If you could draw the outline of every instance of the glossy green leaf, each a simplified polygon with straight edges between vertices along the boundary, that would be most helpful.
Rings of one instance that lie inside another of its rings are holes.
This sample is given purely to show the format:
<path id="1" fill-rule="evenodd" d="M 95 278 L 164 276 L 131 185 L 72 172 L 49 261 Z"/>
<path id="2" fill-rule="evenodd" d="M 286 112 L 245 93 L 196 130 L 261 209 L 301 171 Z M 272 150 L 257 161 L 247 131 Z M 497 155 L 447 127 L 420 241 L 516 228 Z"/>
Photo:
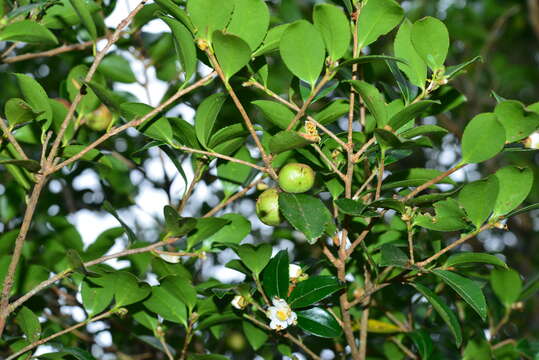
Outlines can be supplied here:
<path id="1" fill-rule="evenodd" d="M 187 0 L 187 10 L 196 31 L 196 37 L 204 39 L 211 42 L 211 37 L 215 30 L 223 30 L 229 22 L 234 8 L 234 1 L 208 0 Z"/>
<path id="2" fill-rule="evenodd" d="M 114 227 L 104 231 L 97 237 L 95 241 L 90 244 L 81 255 L 84 261 L 88 261 L 96 259 L 104 255 L 110 250 L 115 243 L 117 239 L 125 233 L 125 230 L 121 227 Z"/>
<path id="3" fill-rule="evenodd" d="M 337 120 L 343 116 L 348 113 L 350 105 L 346 100 L 338 99 L 333 101 L 327 106 L 323 109 L 317 113 L 313 115 L 314 119 L 323 125 L 329 124 Z"/>
<path id="4" fill-rule="evenodd" d="M 288 222 L 296 229 L 304 233 L 309 243 L 314 244 L 323 234 L 327 224 L 332 224 L 332 216 L 327 208 L 320 199 L 304 194 L 297 194 L 281 193 L 279 196 L 279 205 L 281 212 Z"/>
<path id="5" fill-rule="evenodd" d="M 213 132 L 217 117 L 227 97 L 227 95 L 223 93 L 216 93 L 206 98 L 198 107 L 195 117 L 195 129 L 197 137 L 201 144 L 206 147 Z"/>
<path id="6" fill-rule="evenodd" d="M 288 69 L 297 77 L 309 83 L 313 88 L 323 68 L 325 59 L 325 47 L 324 42 L 320 33 L 312 24 L 304 20 L 300 20 L 291 24 L 285 29 L 280 41 L 280 53 L 283 60 Z"/>
<path id="7" fill-rule="evenodd" d="M 220 161 L 217 167 L 217 175 L 219 178 L 223 187 L 223 191 L 226 197 L 232 196 L 236 191 L 248 181 L 252 173 L 252 168 L 248 166 L 230 161 Z M 249 162 L 254 162 L 246 146 L 242 146 L 232 157 Z"/>
<path id="8" fill-rule="evenodd" d="M 388 266 L 407 267 L 409 264 L 409 260 L 406 254 L 398 247 L 392 244 L 383 244 L 380 250 L 381 254 L 380 266 Z"/>
<path id="9" fill-rule="evenodd" d="M 509 307 L 519 299 L 522 291 L 523 283 L 521 278 L 518 272 L 512 269 L 494 269 L 490 275 L 490 283 L 495 294 L 506 307 Z"/>
<path id="10" fill-rule="evenodd" d="M 296 312 L 298 319 L 298 327 L 307 332 L 320 337 L 332 338 L 340 336 L 343 333 L 341 328 L 333 316 L 328 312 L 321 308 L 315 307 L 310 309 L 298 311 Z"/>
<path id="11" fill-rule="evenodd" d="M 144 302 L 144 306 L 151 311 L 158 314 L 166 320 L 182 324 L 187 327 L 187 313 L 186 306 L 173 290 L 160 286 L 154 286 L 151 290 L 151 296 Z"/>
<path id="12" fill-rule="evenodd" d="M 287 250 L 281 250 L 271 259 L 262 274 L 262 282 L 265 293 L 271 300 L 274 296 L 283 299 L 288 299 L 288 291 L 290 282 L 289 277 L 289 259 Z"/>
<path id="13" fill-rule="evenodd" d="M 195 229 L 192 231 L 187 239 L 187 246 L 189 250 L 199 243 L 209 238 L 216 233 L 226 225 L 230 223 L 230 220 L 222 218 L 207 217 L 209 218 L 201 218 L 197 219 L 197 223 Z"/>
<path id="14" fill-rule="evenodd" d="M 18 98 L 12 98 L 7 100 L 5 104 L 4 111 L 9 127 L 12 127 L 16 125 L 31 121 L 35 118 L 37 114 L 33 110 L 31 106 L 22 99 Z"/>
<path id="15" fill-rule="evenodd" d="M 265 331 L 254 325 L 250 322 L 245 320 L 242 322 L 243 332 L 248 341 L 252 348 L 256 351 L 262 347 L 267 341 L 269 337 Z"/>
<path id="16" fill-rule="evenodd" d="M 297 131 L 281 131 L 272 137 L 269 143 L 269 148 L 272 153 L 277 154 L 290 150 L 295 149 L 301 148 L 305 147 L 313 142 L 309 140 L 305 137 L 300 135 Z"/>
<path id="17" fill-rule="evenodd" d="M 483 62 L 483 58 L 480 56 L 476 56 L 476 57 L 457 65 L 447 67 L 445 73 L 445 77 L 449 80 L 453 79 L 455 77 L 461 73 L 465 72 L 466 68 L 470 66 L 476 62 Z"/>
<path id="18" fill-rule="evenodd" d="M 434 101 L 428 100 L 423 100 L 407 106 L 395 114 L 391 117 L 388 124 L 394 130 L 398 130 L 409 122 L 412 121 L 418 117 L 432 105 L 438 102 Z"/>
<path id="19" fill-rule="evenodd" d="M 448 31 L 444 23 L 438 19 L 433 17 L 427 16 L 417 21 L 412 25 L 411 34 L 411 41 L 418 54 L 429 67 L 434 71 L 438 70 L 443 68 L 445 60 L 447 56 L 449 47 L 449 36 Z"/>
<path id="20" fill-rule="evenodd" d="M 147 136 L 156 140 L 160 140 L 170 144 L 174 142 L 172 128 L 166 117 L 157 117 L 159 118 L 151 117 L 136 128 Z M 127 102 L 120 105 L 122 115 L 129 121 L 142 117 L 154 110 L 151 106 L 141 103 L 135 103 Z"/>
<path id="21" fill-rule="evenodd" d="M 238 36 L 246 42 L 251 50 L 257 49 L 265 37 L 270 21 L 270 13 L 266 3 L 262 0 L 234 0 L 235 6 L 230 22 L 227 27 L 227 33 L 228 33 Z"/>
<path id="22" fill-rule="evenodd" d="M 195 28 L 185 10 L 172 0 L 155 0 L 155 3 L 161 8 L 178 20 L 188 29 L 190 33 L 194 32 Z"/>
<path id="23" fill-rule="evenodd" d="M 429 181 L 442 174 L 444 172 L 434 169 L 414 168 L 410 168 L 405 170 L 400 171 L 396 171 L 385 179 L 382 189 L 392 188 L 406 186 L 419 186 Z M 447 177 L 438 183 L 442 183 L 456 185 L 454 181 L 448 177 Z"/>
<path id="24" fill-rule="evenodd" d="M 269 29 L 263 42 L 259 47 L 252 55 L 253 57 L 257 57 L 264 54 L 271 52 L 278 49 L 282 35 L 289 25 L 290 24 L 282 24 Z"/>
<path id="25" fill-rule="evenodd" d="M 290 295 L 288 302 L 292 309 L 307 307 L 323 300 L 342 288 L 344 287 L 335 276 L 312 276 L 305 280 L 298 283 Z"/>
<path id="26" fill-rule="evenodd" d="M 469 226 L 465 220 L 467 216 L 460 207 L 458 202 L 451 198 L 445 200 L 436 202 L 434 205 L 435 212 L 435 216 L 428 214 L 419 215 L 415 217 L 414 224 L 429 229 L 439 231 L 454 231 L 464 229 Z"/>
<path id="27" fill-rule="evenodd" d="M 528 196 L 533 187 L 534 179 L 533 171 L 529 168 L 521 168 L 514 166 L 507 166 L 497 171 L 495 175 L 498 181 L 499 187 L 498 195 L 495 202 L 492 218 L 494 219 L 506 214 L 518 207 Z"/>
<path id="28" fill-rule="evenodd" d="M 137 312 L 132 315 L 133 319 L 153 332 L 156 333 L 157 329 L 159 325 L 159 321 L 157 317 L 154 315 L 152 315 L 147 312 L 143 310 Z"/>
<path id="29" fill-rule="evenodd" d="M 270 260 L 272 249 L 271 245 L 267 243 L 258 245 L 257 247 L 249 244 L 244 244 L 239 247 L 236 252 L 237 252 L 242 261 L 247 267 L 250 270 L 257 276 L 259 275 L 266 266 Z"/>
<path id="30" fill-rule="evenodd" d="M 185 217 L 181 217 L 176 210 L 172 206 L 166 205 L 163 210 L 166 226 L 168 232 L 168 236 L 175 237 L 179 237 L 184 235 L 188 233 L 193 230 L 196 226 L 197 220 L 194 218 Z"/>
<path id="31" fill-rule="evenodd" d="M 539 128 L 539 114 L 531 111 L 527 111 L 521 103 L 517 101 L 508 100 L 498 103 L 494 111 L 498 119 L 505 129 L 506 139 L 507 142 L 515 142 L 524 139 Z"/>
<path id="32" fill-rule="evenodd" d="M 459 193 L 458 201 L 464 208 L 469 218 L 476 227 L 478 228 L 487 220 L 495 206 L 496 199 L 498 195 L 498 180 L 495 176 L 491 176 L 485 179 L 466 184 Z"/>
<path id="33" fill-rule="evenodd" d="M 34 312 L 25 306 L 22 306 L 14 320 L 26 336 L 29 341 L 32 342 L 39 340 L 41 333 L 41 325 L 37 316 Z"/>
<path id="34" fill-rule="evenodd" d="M 168 293 L 172 294 L 177 298 L 181 300 L 188 308 L 190 312 L 193 310 L 196 305 L 197 301 L 197 295 L 195 287 L 191 283 L 190 281 L 183 277 L 179 276 L 168 276 L 161 280 L 161 287 L 165 289 Z"/>
<path id="35" fill-rule="evenodd" d="M 446 134 L 449 132 L 446 129 L 436 125 L 420 125 L 422 126 L 417 126 L 399 133 L 401 137 L 408 139 L 418 136 L 430 134 L 441 136 Z"/>
<path id="36" fill-rule="evenodd" d="M 82 23 L 88 32 L 92 40 L 95 40 L 97 37 L 97 32 L 96 25 L 93 20 L 91 12 L 84 0 L 69 0 L 74 9 L 79 17 Z"/>
<path id="37" fill-rule="evenodd" d="M 485 321 L 487 313 L 487 308 L 484 296 L 480 286 L 475 282 L 469 279 L 450 271 L 437 269 L 432 272 L 441 279 L 463 298 L 478 314 Z"/>
<path id="38" fill-rule="evenodd" d="M 452 255 L 448 258 L 444 264 L 444 267 L 447 268 L 462 265 L 467 265 L 477 263 L 489 264 L 497 266 L 504 268 L 508 268 L 505 262 L 495 255 L 484 253 L 465 252 Z"/>
<path id="39" fill-rule="evenodd" d="M 462 331 L 457 317 L 454 313 L 441 299 L 441 298 L 428 288 L 420 283 L 415 283 L 411 285 L 417 289 L 429 302 L 442 319 L 447 325 L 451 331 L 454 337 L 457 348 L 461 346 L 462 340 Z"/>
<path id="40" fill-rule="evenodd" d="M 232 213 L 228 213 L 223 215 L 220 219 L 223 219 L 230 222 L 216 232 L 204 240 L 204 245 L 209 246 L 214 243 L 227 243 L 238 244 L 250 233 L 251 229 L 251 223 L 243 216 L 239 214 Z"/>
<path id="41" fill-rule="evenodd" d="M 171 18 L 162 16 L 161 19 L 170 27 L 173 37 L 174 45 L 182 70 L 185 74 L 185 81 L 190 80 L 196 71 L 197 59 L 196 49 L 191 32 L 179 21 Z"/>
<path id="42" fill-rule="evenodd" d="M 25 101 L 32 107 L 33 111 L 40 114 L 37 116 L 36 120 L 46 120 L 46 122 L 52 122 L 52 111 L 47 94 L 41 85 L 33 78 L 24 74 L 14 74 L 17 79 L 19 87 Z"/>
<path id="43" fill-rule="evenodd" d="M 127 59 L 119 55 L 115 54 L 110 54 L 103 59 L 98 68 L 99 71 L 108 79 L 119 82 L 126 83 L 133 83 L 137 81 L 135 76 Z"/>
<path id="44" fill-rule="evenodd" d="M 383 96 L 374 85 L 368 83 L 362 80 L 351 80 L 350 83 L 354 88 L 361 96 L 368 110 L 372 114 L 376 121 L 378 127 L 382 128 L 388 123 L 389 117 L 388 110 Z"/>
<path id="45" fill-rule="evenodd" d="M 314 25 L 319 31 L 323 39 L 330 58 L 334 61 L 338 60 L 344 56 L 349 46 L 351 37 L 350 24 L 349 20 L 341 9 L 334 5 L 328 4 L 318 4 L 314 7 L 313 14 L 313 19 Z"/>
<path id="46" fill-rule="evenodd" d="M 399 69 L 405 73 L 411 83 L 424 90 L 427 77 L 427 66 L 423 59 L 420 57 L 412 43 L 411 39 L 412 23 L 406 18 L 400 26 L 395 38 L 394 45 L 394 50 L 395 56 L 406 59 L 407 63 L 398 63 L 397 65 Z"/>
<path id="47" fill-rule="evenodd" d="M 416 348 L 420 355 L 421 360 L 428 360 L 433 352 L 433 345 L 431 337 L 429 332 L 422 330 L 418 330 L 416 331 L 410 332 L 407 334 L 412 340 Z"/>
<path id="48" fill-rule="evenodd" d="M 44 26 L 32 20 L 22 20 L 6 26 L 0 31 L 0 41 L 11 41 L 15 42 L 18 41 L 33 44 L 55 45 L 58 44 L 58 40 L 54 34 Z"/>
<path id="49" fill-rule="evenodd" d="M 475 339 L 471 339 L 467 342 L 466 346 L 463 351 L 462 360 L 488 360 L 493 359 L 492 354 L 491 346 L 488 341 L 482 338 Z"/>
<path id="50" fill-rule="evenodd" d="M 113 298 L 114 293 L 110 289 L 96 286 L 94 286 L 87 281 L 83 281 L 81 287 L 81 295 L 84 308 L 87 312 L 90 317 L 92 317 L 100 313 L 108 307 L 111 302 Z"/>
<path id="51" fill-rule="evenodd" d="M 151 287 L 145 282 L 139 282 L 137 278 L 132 273 L 125 271 L 116 271 L 107 274 L 104 276 L 96 278 L 90 278 L 92 282 L 96 283 L 104 288 L 108 291 L 114 294 L 115 303 L 115 307 L 122 307 L 141 301 L 149 295 L 151 291 Z"/>
<path id="52" fill-rule="evenodd" d="M 251 102 L 261 110 L 264 115 L 270 122 L 278 127 L 283 130 L 285 130 L 291 122 L 295 116 L 293 112 L 288 107 L 283 104 L 274 101 L 264 100 L 256 100 L 256 101 Z"/>
<path id="53" fill-rule="evenodd" d="M 397 2 L 393 0 L 380 0 L 376 1 L 368 1 L 361 9 L 358 19 L 358 47 L 361 49 L 376 41 L 379 37 L 389 32 L 400 23 L 404 15 L 403 10 Z"/>
<path id="54" fill-rule="evenodd" d="M 124 98 L 115 92 L 111 91 L 104 85 L 100 83 L 95 79 L 89 82 L 84 82 L 87 86 L 91 88 L 100 101 L 104 104 L 112 111 L 117 112 L 121 112 L 121 105 L 127 101 Z"/>
<path id="55" fill-rule="evenodd" d="M 361 216 L 364 210 L 366 209 L 367 205 L 363 203 L 359 200 L 355 200 L 344 198 L 335 200 L 335 204 L 341 213 L 353 216 Z"/>
<path id="56" fill-rule="evenodd" d="M 81 86 L 83 86 L 83 81 L 86 76 L 89 69 L 86 65 L 80 64 L 70 70 L 66 80 L 66 88 L 69 96 L 69 100 L 73 101 L 80 91 Z M 91 88 L 86 87 L 86 95 L 82 99 L 80 103 L 77 107 L 77 111 L 83 114 L 87 114 L 92 112 L 101 104 L 99 99 Z M 104 79 L 100 73 L 96 73 L 93 80 L 99 83 L 104 83 Z"/>
<path id="57" fill-rule="evenodd" d="M 488 160 L 500 152 L 503 148 L 505 141 L 505 132 L 503 126 L 498 120 L 495 114 L 491 113 L 484 113 L 476 116 L 468 123 L 464 131 L 462 139 L 462 163 L 479 163 Z"/>
<path id="58" fill-rule="evenodd" d="M 251 50 L 248 44 L 238 36 L 225 33 L 222 31 L 215 31 L 213 34 L 213 46 L 217 60 L 223 71 L 226 81 L 227 81 L 242 68 L 249 63 L 251 56 Z"/>

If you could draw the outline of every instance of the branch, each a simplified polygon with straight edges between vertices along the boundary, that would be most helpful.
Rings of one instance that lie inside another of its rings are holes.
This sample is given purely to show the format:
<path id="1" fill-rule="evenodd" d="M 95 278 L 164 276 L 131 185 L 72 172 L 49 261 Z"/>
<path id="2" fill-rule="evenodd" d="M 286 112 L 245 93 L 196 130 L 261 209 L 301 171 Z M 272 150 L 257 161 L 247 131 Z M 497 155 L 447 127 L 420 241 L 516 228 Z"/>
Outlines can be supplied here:
<path id="1" fill-rule="evenodd" d="M 487 223 L 477 230 L 461 238 L 449 245 L 442 249 L 438 252 L 427 259 L 421 262 L 415 263 L 419 267 L 424 267 L 444 254 L 454 248 L 473 238 L 481 232 L 491 228 L 495 226 L 494 224 Z"/>
<path id="2" fill-rule="evenodd" d="M 346 180 L 345 175 L 340 171 L 338 169 L 334 163 L 325 155 L 317 144 L 313 144 L 313 146 L 316 151 L 321 157 L 331 168 L 344 182 Z"/>
<path id="3" fill-rule="evenodd" d="M 251 189 L 256 186 L 263 181 L 263 177 L 259 179 L 252 182 L 252 183 L 245 187 L 240 191 L 233 195 L 225 201 L 219 204 L 212 209 L 203 216 L 204 217 L 208 217 L 212 216 L 220 210 L 236 200 L 242 197 Z"/>
<path id="4" fill-rule="evenodd" d="M 260 171 L 263 172 L 269 173 L 268 169 L 249 162 L 219 153 L 206 151 L 195 149 L 190 148 L 185 146 L 179 146 L 178 149 L 189 152 L 194 153 L 196 153 L 223 159 L 240 164 L 251 167 Z"/>
<path id="5" fill-rule="evenodd" d="M 160 105 L 141 118 L 133 120 L 118 127 L 112 129 L 89 145 L 84 149 L 70 158 L 57 165 L 56 165 L 49 169 L 49 173 L 53 173 L 70 164 L 80 159 L 90 151 L 113 136 L 131 127 L 136 127 L 157 114 L 171 104 L 175 102 L 178 98 L 203 85 L 215 75 L 215 72 L 210 74 L 184 89 L 179 90 L 172 96 Z"/>
<path id="6" fill-rule="evenodd" d="M 446 177 L 450 175 L 455 172 L 467 164 L 459 164 L 448 170 L 436 177 L 426 182 L 420 186 L 404 197 L 403 196 L 402 201 L 407 201 L 414 197 L 421 192 L 431 186 L 441 181 Z"/>
<path id="7" fill-rule="evenodd" d="M 118 310 L 111 310 L 97 316 L 93 318 L 90 318 L 84 321 L 65 329 L 45 338 L 32 343 L 32 344 L 28 345 L 15 353 L 9 356 L 6 360 L 14 359 L 28 351 L 33 349 L 40 345 L 44 344 L 60 336 L 70 332 L 88 324 L 92 322 L 97 321 L 110 316 Z"/>
<path id="8" fill-rule="evenodd" d="M 5 120 L 0 117 L 0 127 L 3 132 L 8 139 L 9 141 L 14 147 L 19 154 L 24 160 L 28 160 L 27 156 L 22 148 L 19 143 L 13 135 L 8 127 L 5 122 Z"/>
<path id="9" fill-rule="evenodd" d="M 64 53 L 77 50 L 83 50 L 94 45 L 94 41 L 87 41 L 81 43 L 65 45 L 49 50 L 41 52 L 35 53 L 29 53 L 11 57 L 2 60 L 3 63 L 13 63 L 26 60 L 43 57 L 52 57 Z M 97 41 L 108 38 L 106 37 L 102 37 L 95 40 Z"/>

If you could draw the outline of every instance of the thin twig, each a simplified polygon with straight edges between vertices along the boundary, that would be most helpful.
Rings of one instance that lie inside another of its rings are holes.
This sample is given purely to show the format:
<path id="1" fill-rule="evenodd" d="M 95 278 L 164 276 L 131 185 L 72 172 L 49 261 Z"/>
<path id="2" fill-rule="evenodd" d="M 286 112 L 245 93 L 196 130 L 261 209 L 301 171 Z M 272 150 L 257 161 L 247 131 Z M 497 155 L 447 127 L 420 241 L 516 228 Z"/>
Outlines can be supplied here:
<path id="1" fill-rule="evenodd" d="M 174 360 L 174 358 L 170 351 L 168 346 L 165 340 L 164 336 L 160 336 L 158 337 L 166 355 L 169 360 Z"/>
<path id="2" fill-rule="evenodd" d="M 7 48 L 0 56 L 0 59 L 2 59 L 9 55 L 14 49 L 18 46 L 19 42 L 15 42 Z"/>
<path id="3" fill-rule="evenodd" d="M 418 187 L 410 193 L 401 199 L 404 201 L 407 201 L 411 199 L 424 190 L 433 185 L 436 184 L 441 181 L 445 178 L 458 170 L 464 166 L 466 164 L 459 164 L 455 166 L 436 177 L 426 182 Z"/>
<path id="4" fill-rule="evenodd" d="M 26 346 L 20 350 L 9 356 L 6 360 L 14 359 L 28 351 L 33 349 L 54 339 L 60 336 L 70 332 L 86 325 L 89 323 L 97 321 L 110 316 L 118 310 L 110 310 L 95 317 L 91 318 L 65 329 L 45 338 L 32 343 Z"/>
<path id="5" fill-rule="evenodd" d="M 313 147 L 318 153 L 321 157 L 331 168 L 344 182 L 345 180 L 345 176 L 336 166 L 323 152 L 317 144 L 313 144 Z"/>
<path id="6" fill-rule="evenodd" d="M 4 134 L 15 149 L 24 160 L 28 160 L 29 159 L 17 140 L 16 139 L 11 132 L 6 123 L 4 119 L 0 117 L 0 127 Z"/>
<path id="7" fill-rule="evenodd" d="M 242 197 L 251 189 L 256 186 L 263 181 L 263 177 L 259 179 L 254 181 L 245 187 L 240 191 L 233 195 L 225 201 L 219 204 L 205 214 L 203 217 L 208 217 L 212 216 L 222 209 L 229 205 L 231 203 Z"/>
<path id="8" fill-rule="evenodd" d="M 356 192 L 353 196 L 352 199 L 357 199 L 360 194 L 361 194 L 374 178 L 376 176 L 377 172 L 373 171 L 361 186 Z"/>
<path id="9" fill-rule="evenodd" d="M 190 316 L 188 327 L 187 326 L 186 334 L 184 342 L 179 360 L 185 360 L 187 356 L 187 354 L 188 348 L 193 336 L 193 327 L 198 317 L 199 316 L 194 313 Z"/>
<path id="10" fill-rule="evenodd" d="M 181 215 L 187 203 L 193 192 L 196 185 L 201 179 L 204 172 L 205 165 L 198 163 L 196 167 L 196 170 L 193 178 L 188 188 L 180 202 L 177 209 L 177 212 Z"/>
<path id="11" fill-rule="evenodd" d="M 269 173 L 268 169 L 249 162 L 226 155 L 214 152 L 207 151 L 195 149 L 184 146 L 179 146 L 178 149 L 188 152 L 201 154 L 209 156 L 223 159 L 240 164 L 251 167 L 260 171 Z"/>
<path id="12" fill-rule="evenodd" d="M 418 356 L 416 355 L 409 349 L 401 343 L 398 339 L 394 337 L 390 337 L 389 340 L 393 342 L 400 350 L 406 354 L 406 356 L 414 360 L 418 360 Z"/>

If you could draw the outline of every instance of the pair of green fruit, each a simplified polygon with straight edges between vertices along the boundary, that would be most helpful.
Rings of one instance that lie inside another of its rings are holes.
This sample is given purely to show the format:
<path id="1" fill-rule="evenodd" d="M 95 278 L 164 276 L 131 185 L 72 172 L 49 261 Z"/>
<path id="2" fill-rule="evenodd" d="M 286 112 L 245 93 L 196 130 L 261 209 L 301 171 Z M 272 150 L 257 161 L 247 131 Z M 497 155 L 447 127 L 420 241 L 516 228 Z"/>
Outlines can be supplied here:
<path id="1" fill-rule="evenodd" d="M 279 172 L 278 181 L 280 188 L 284 191 L 290 193 L 302 193 L 311 189 L 314 184 L 315 177 L 315 173 L 311 167 L 305 164 L 297 163 L 291 163 L 284 166 Z M 273 227 L 279 225 L 282 221 L 279 210 L 279 190 L 276 188 L 270 188 L 262 193 L 259 197 L 256 204 L 256 211 L 257 215 L 262 222 Z"/>

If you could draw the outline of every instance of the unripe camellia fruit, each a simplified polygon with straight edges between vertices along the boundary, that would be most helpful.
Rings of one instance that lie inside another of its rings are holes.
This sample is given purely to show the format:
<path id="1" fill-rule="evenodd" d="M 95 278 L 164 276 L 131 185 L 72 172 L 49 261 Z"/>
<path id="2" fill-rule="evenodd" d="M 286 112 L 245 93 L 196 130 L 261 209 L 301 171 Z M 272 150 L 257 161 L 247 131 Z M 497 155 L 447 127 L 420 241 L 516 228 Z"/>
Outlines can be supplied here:
<path id="1" fill-rule="evenodd" d="M 278 199 L 279 197 L 278 190 L 274 188 L 269 189 L 264 191 L 258 198 L 256 204 L 256 211 L 257 215 L 261 221 L 267 225 L 274 226 L 279 225 L 282 221 L 279 212 L 279 206 Z"/>
<path id="2" fill-rule="evenodd" d="M 307 191 L 311 189 L 314 184 L 315 174 L 311 167 L 305 164 L 297 163 L 291 163 L 286 165 L 280 170 L 278 179 L 281 189 L 286 192 L 293 193 L 302 193 Z"/>
<path id="3" fill-rule="evenodd" d="M 86 115 L 86 125 L 93 130 L 98 131 L 102 131 L 107 129 L 113 119 L 113 115 L 106 106 L 102 104 L 95 111 L 91 113 Z"/>

